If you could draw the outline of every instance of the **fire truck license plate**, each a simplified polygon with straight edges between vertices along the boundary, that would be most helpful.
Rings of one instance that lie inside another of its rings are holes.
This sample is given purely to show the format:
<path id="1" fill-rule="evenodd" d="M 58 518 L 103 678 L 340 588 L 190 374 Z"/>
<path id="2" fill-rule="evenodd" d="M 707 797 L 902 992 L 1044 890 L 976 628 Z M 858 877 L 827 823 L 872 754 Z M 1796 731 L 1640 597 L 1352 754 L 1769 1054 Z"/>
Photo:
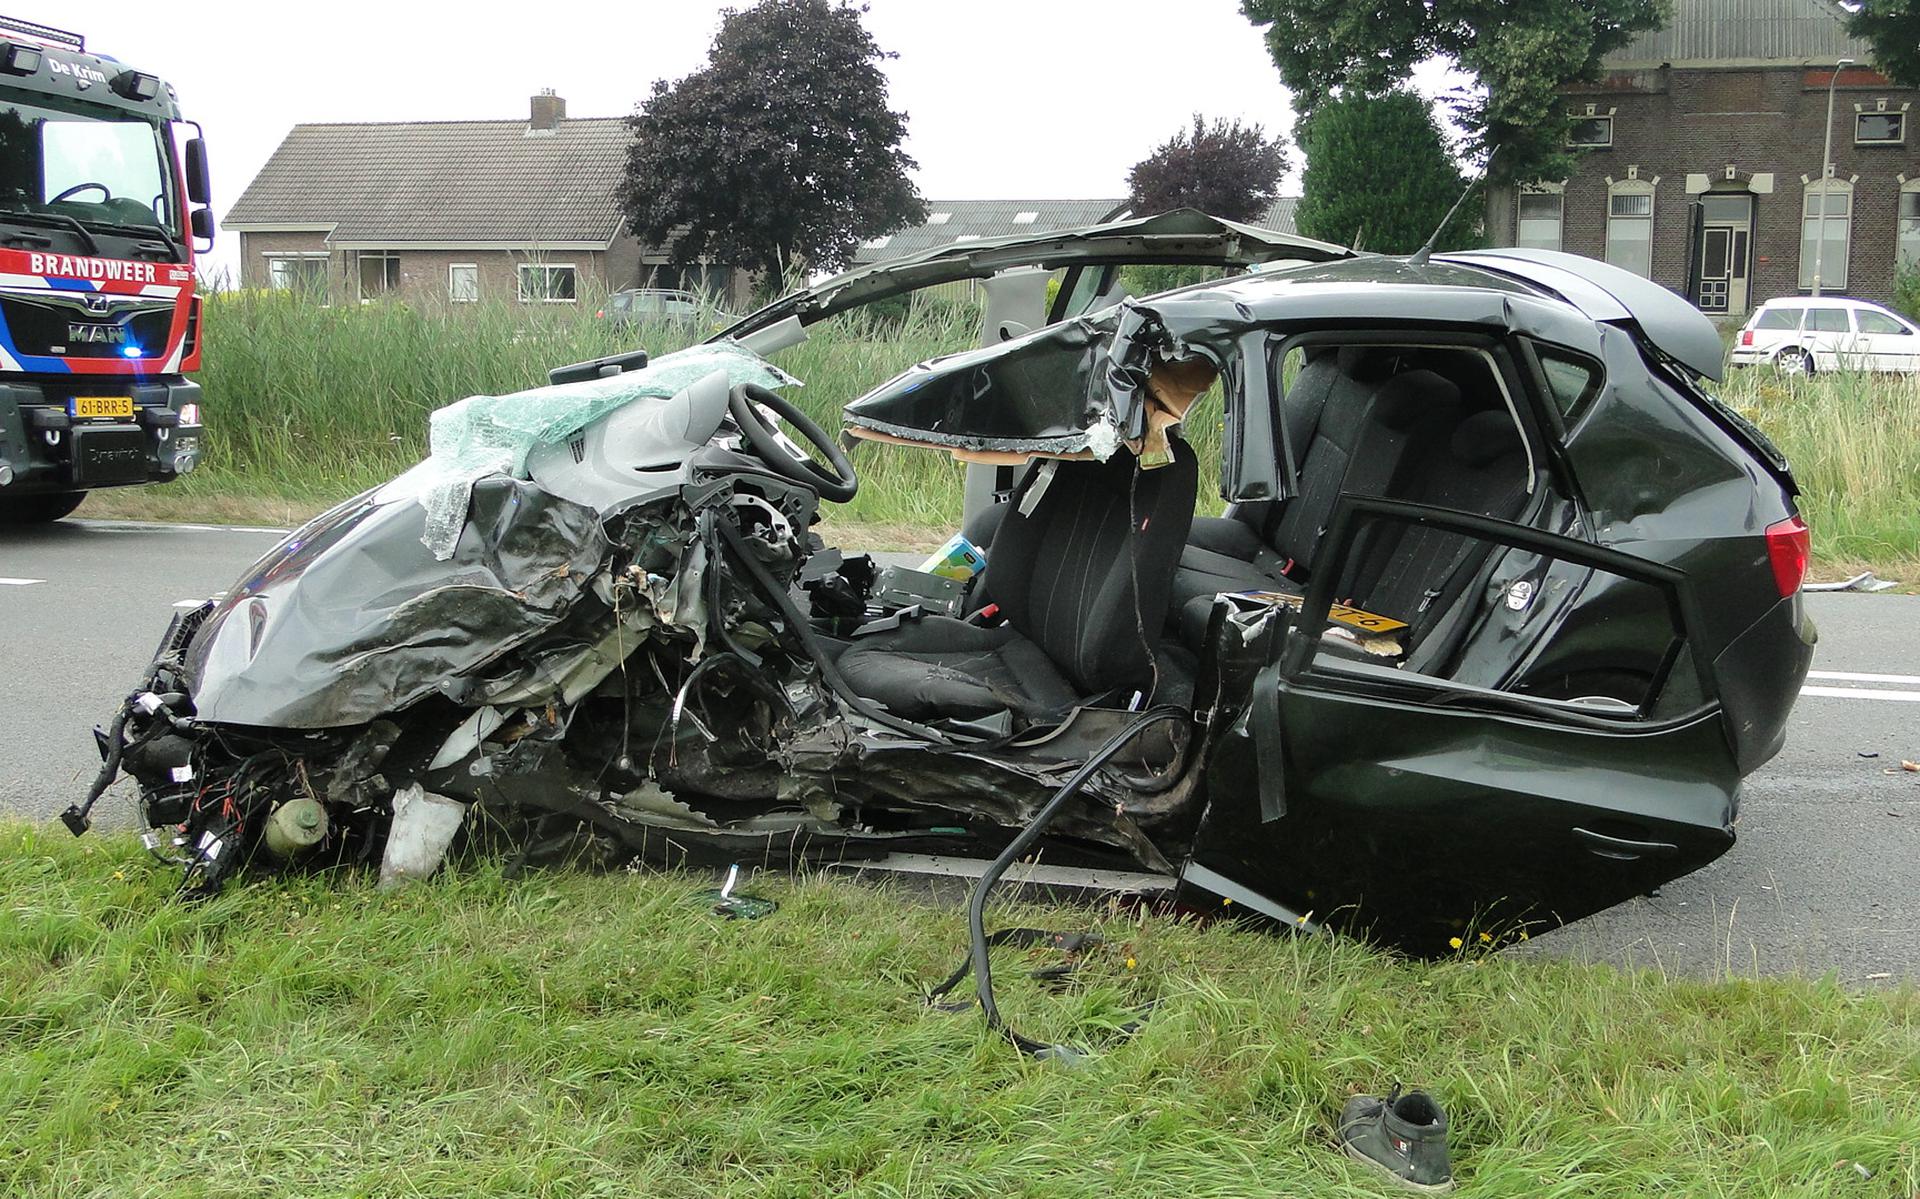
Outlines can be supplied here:
<path id="1" fill-rule="evenodd" d="M 131 418 L 135 412 L 132 396 L 77 396 L 69 399 L 69 412 L 71 417 L 81 419 L 106 418 Z"/>

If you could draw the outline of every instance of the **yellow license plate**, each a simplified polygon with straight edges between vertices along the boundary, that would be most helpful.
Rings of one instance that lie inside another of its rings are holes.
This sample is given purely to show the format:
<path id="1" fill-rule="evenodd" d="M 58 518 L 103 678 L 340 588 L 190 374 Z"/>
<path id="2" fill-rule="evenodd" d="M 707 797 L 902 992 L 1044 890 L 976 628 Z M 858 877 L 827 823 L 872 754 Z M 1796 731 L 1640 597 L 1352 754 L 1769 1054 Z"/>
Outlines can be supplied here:
<path id="1" fill-rule="evenodd" d="M 1406 622 L 1335 602 L 1329 607 L 1329 620 L 1372 634 L 1390 633 L 1409 627 Z M 1262 603 L 1287 606 L 1297 611 L 1301 608 L 1304 597 L 1284 592 L 1257 590 L 1236 593 Z"/>
<path id="2" fill-rule="evenodd" d="M 133 398 L 129 396 L 83 396 L 70 398 L 70 417 L 81 419 L 114 418 L 131 418 L 134 414 Z"/>

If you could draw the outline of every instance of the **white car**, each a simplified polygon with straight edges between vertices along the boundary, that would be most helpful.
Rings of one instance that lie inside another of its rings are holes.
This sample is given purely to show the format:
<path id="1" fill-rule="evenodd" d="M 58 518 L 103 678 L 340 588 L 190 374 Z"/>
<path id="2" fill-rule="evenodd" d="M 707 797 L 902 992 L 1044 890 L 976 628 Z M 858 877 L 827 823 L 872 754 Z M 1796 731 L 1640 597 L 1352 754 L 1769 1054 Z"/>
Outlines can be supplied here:
<path id="1" fill-rule="evenodd" d="M 1738 335 L 1729 360 L 1735 366 L 1773 365 L 1794 372 L 1853 370 L 1920 372 L 1920 326 L 1880 305 L 1855 299 L 1788 297 L 1768 300 L 1756 309 Z"/>

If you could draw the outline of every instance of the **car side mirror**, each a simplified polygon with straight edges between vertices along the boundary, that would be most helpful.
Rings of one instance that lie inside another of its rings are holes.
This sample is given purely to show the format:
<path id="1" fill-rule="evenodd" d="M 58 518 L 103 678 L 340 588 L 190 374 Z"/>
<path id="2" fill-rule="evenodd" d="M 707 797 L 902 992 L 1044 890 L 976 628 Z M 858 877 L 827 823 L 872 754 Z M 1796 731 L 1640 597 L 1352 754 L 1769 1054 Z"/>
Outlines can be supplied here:
<path id="1" fill-rule="evenodd" d="M 189 217 L 190 230 L 197 243 L 204 242 L 204 246 L 196 244 L 196 249 L 203 251 L 211 246 L 214 238 L 215 228 L 212 210 L 206 207 L 193 209 Z"/>

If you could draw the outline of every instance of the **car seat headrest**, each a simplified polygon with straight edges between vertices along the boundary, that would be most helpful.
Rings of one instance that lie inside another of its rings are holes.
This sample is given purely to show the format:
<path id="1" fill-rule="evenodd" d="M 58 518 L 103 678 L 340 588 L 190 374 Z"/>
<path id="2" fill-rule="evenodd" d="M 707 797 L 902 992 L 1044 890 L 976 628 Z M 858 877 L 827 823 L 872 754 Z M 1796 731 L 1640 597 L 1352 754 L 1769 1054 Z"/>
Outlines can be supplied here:
<path id="1" fill-rule="evenodd" d="M 1519 432 L 1509 414 L 1502 409 L 1490 409 L 1476 413 L 1462 421 L 1455 430 L 1451 443 L 1452 454 L 1470 467 L 1485 467 L 1500 458 L 1520 451 L 1523 443 Z"/>
<path id="2" fill-rule="evenodd" d="M 1414 370 L 1395 375 L 1381 386 L 1373 402 L 1373 415 L 1378 422 L 1393 430 L 1404 431 L 1424 417 L 1443 414 L 1458 404 L 1460 397 L 1459 387 L 1444 377 L 1429 370 Z"/>
<path id="3" fill-rule="evenodd" d="M 1337 364 L 1341 373 L 1352 379 L 1364 381 L 1383 379 L 1391 369 L 1390 351 L 1383 347 L 1360 345 L 1341 346 L 1338 351 Z"/>

